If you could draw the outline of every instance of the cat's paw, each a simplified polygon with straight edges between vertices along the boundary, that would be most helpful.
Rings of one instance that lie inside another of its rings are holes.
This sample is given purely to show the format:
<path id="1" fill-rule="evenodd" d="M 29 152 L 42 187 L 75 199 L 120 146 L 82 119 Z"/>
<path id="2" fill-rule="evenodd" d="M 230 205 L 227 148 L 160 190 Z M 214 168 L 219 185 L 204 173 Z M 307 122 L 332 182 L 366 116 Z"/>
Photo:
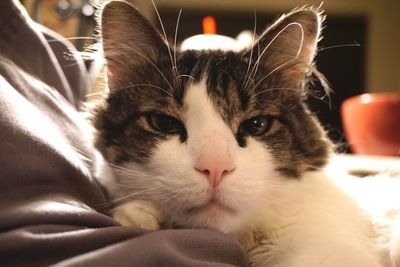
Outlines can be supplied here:
<path id="1" fill-rule="evenodd" d="M 114 209 L 112 214 L 114 219 L 123 225 L 128 226 L 145 229 L 152 230 L 158 230 L 163 220 L 163 217 L 161 212 L 156 206 L 149 202 L 140 200 L 135 200 L 123 204 L 119 206 Z"/>

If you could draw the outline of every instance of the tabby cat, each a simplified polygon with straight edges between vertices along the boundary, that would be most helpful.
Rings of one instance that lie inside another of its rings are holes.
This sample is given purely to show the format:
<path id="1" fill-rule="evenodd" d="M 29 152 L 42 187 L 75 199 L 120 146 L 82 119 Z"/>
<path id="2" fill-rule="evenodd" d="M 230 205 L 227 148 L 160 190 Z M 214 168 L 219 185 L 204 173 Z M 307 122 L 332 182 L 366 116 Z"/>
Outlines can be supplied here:
<path id="1" fill-rule="evenodd" d="M 333 178 L 326 166 L 332 155 L 332 145 L 321 127 L 303 102 L 310 76 L 317 72 L 313 63 L 321 30 L 323 16 L 319 9 L 309 7 L 297 9 L 281 17 L 267 29 L 248 47 L 239 51 L 209 50 L 180 50 L 170 43 L 130 4 L 120 1 L 112 1 L 105 5 L 100 16 L 101 41 L 107 68 L 108 96 L 95 112 L 94 125 L 97 130 L 96 145 L 110 164 L 113 173 L 103 174 L 101 178 L 116 206 L 113 211 L 114 217 L 123 224 L 155 230 L 161 228 L 213 228 L 236 237 L 248 253 L 251 266 L 286 267 L 390 267 L 399 262 L 398 238 L 389 238 L 395 230 L 386 225 L 379 227 L 353 197 L 340 187 L 337 177 Z"/>

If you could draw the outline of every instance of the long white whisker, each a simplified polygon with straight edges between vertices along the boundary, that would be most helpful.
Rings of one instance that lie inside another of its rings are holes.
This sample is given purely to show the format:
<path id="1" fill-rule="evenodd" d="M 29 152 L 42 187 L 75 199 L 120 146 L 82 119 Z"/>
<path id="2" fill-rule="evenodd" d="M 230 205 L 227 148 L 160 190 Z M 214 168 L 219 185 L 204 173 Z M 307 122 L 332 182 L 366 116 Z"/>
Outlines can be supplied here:
<path id="1" fill-rule="evenodd" d="M 129 169 L 121 166 L 110 163 L 108 163 L 111 168 L 112 168 L 114 172 L 117 172 L 127 174 L 132 176 L 139 177 L 145 176 L 148 174 L 145 171 L 141 170 L 142 171 L 137 171 L 133 169 Z"/>
<path id="2" fill-rule="evenodd" d="M 301 24 L 296 22 L 292 22 L 287 25 L 276 34 L 266 46 L 261 53 L 256 61 L 256 63 L 253 67 L 251 72 L 249 73 L 254 77 L 256 75 L 259 63 L 262 57 L 267 50 L 280 35 L 291 26 L 297 26 L 300 28 L 301 32 L 301 38 L 299 48 L 296 54 L 295 58 L 298 58 L 302 49 L 304 40 L 304 32 L 303 28 Z"/>
<path id="3" fill-rule="evenodd" d="M 169 81 L 159 68 L 157 67 L 155 63 L 154 63 L 147 57 L 134 48 L 122 43 L 118 43 L 118 45 L 122 45 L 123 46 L 129 50 L 131 50 L 135 53 L 140 56 L 153 66 L 156 69 L 166 82 L 172 91 L 174 91 L 174 89 Z M 107 48 L 111 48 L 109 45 Z"/>
<path id="4" fill-rule="evenodd" d="M 178 31 L 180 20 L 181 15 L 182 13 L 182 9 L 180 9 L 179 12 L 177 19 L 175 31 L 174 40 L 174 67 L 175 75 L 177 83 L 179 83 L 179 86 L 181 86 L 181 79 L 178 79 L 179 76 L 180 78 L 179 72 L 177 66 L 177 58 L 176 54 L 177 48 L 176 49 L 177 39 Z"/>
<path id="5" fill-rule="evenodd" d="M 121 197 L 115 198 L 107 202 L 107 204 L 114 204 L 118 202 L 120 202 L 124 200 L 130 199 L 136 196 L 141 195 L 145 193 L 151 192 L 152 191 L 159 190 L 159 188 L 150 188 L 148 189 L 136 192 L 131 193 Z M 103 205 L 105 205 L 104 203 Z"/>
<path id="6" fill-rule="evenodd" d="M 160 15 L 158 9 L 155 4 L 154 0 L 151 0 L 153 6 L 157 16 L 163 33 L 168 50 L 169 56 L 170 56 L 172 72 L 176 75 L 175 71 L 176 67 L 174 64 L 174 59 L 172 54 L 171 49 L 165 29 Z"/>
<path id="7" fill-rule="evenodd" d="M 280 107 L 284 110 L 286 110 L 288 114 L 292 113 L 292 111 L 282 104 L 272 100 L 258 100 L 254 103 L 258 104 L 259 103 L 272 103 Z"/>
<path id="8" fill-rule="evenodd" d="M 259 80 L 257 82 L 251 89 L 251 91 L 253 90 L 267 78 L 275 72 L 281 69 L 287 65 L 291 63 L 297 59 L 295 58 L 293 58 L 283 63 L 275 68 L 262 78 Z"/>
<path id="9" fill-rule="evenodd" d="M 254 43 L 256 35 L 257 21 L 256 11 L 254 9 L 254 24 L 252 40 L 251 49 L 249 58 L 249 62 L 244 79 L 244 82 L 242 86 L 242 90 L 246 89 L 249 81 L 250 77 L 248 77 L 249 72 L 251 67 L 252 60 L 254 47 Z"/>
<path id="10" fill-rule="evenodd" d="M 150 106 L 154 103 L 160 100 L 165 99 L 170 99 L 167 97 L 161 97 L 157 98 L 148 103 L 149 107 Z"/>
<path id="11" fill-rule="evenodd" d="M 334 45 L 320 48 L 319 50 L 318 48 L 318 52 L 319 52 L 335 48 L 348 47 L 360 47 L 361 45 L 357 43 L 353 43 L 355 44 L 348 44 Z"/>
<path id="12" fill-rule="evenodd" d="M 115 90 L 128 89 L 128 88 L 141 87 L 149 87 L 156 88 L 163 92 L 165 92 L 168 96 L 173 97 L 172 93 L 165 89 L 159 86 L 157 86 L 152 84 L 148 84 L 142 83 L 144 84 L 134 84 L 121 87 L 116 88 Z"/>
<path id="13" fill-rule="evenodd" d="M 190 75 L 184 74 L 182 74 L 178 76 L 178 78 L 182 77 L 186 77 L 193 80 L 195 83 L 196 81 L 196 79 Z"/>
<path id="14" fill-rule="evenodd" d="M 292 58 L 278 66 L 271 71 L 265 76 L 261 79 L 252 87 L 251 91 L 255 88 L 268 77 L 272 74 L 277 71 L 296 60 L 299 58 L 300 54 L 304 44 L 304 31 L 302 25 L 298 23 L 289 23 L 285 28 L 280 31 L 280 33 L 289 26 L 292 25 L 296 25 L 300 27 L 301 31 L 301 37 L 299 47 L 295 57 Z M 260 57 L 262 56 L 262 54 L 267 50 L 265 49 L 264 49 Z M 272 40 L 267 46 L 267 49 L 270 44 L 271 44 Z M 276 35 L 273 40 L 277 37 Z M 259 57 L 258 62 L 260 59 Z"/>
<path id="15" fill-rule="evenodd" d="M 270 92 L 278 90 L 291 91 L 299 91 L 299 89 L 293 88 L 277 87 L 273 88 L 268 88 L 259 92 L 258 91 L 255 95 L 254 93 L 254 98 L 255 98 L 260 95 Z"/>
<path id="16" fill-rule="evenodd" d="M 268 88 L 259 92 L 255 93 L 253 97 L 255 98 L 260 95 L 273 91 L 277 90 L 292 91 L 297 92 L 301 89 L 297 88 L 291 88 L 280 87 L 276 88 Z M 319 97 L 315 95 L 311 94 L 307 94 L 307 96 L 309 96 L 313 98 L 321 101 L 326 104 L 331 108 L 331 104 L 330 101 L 326 101 L 322 99 L 326 96 Z"/>

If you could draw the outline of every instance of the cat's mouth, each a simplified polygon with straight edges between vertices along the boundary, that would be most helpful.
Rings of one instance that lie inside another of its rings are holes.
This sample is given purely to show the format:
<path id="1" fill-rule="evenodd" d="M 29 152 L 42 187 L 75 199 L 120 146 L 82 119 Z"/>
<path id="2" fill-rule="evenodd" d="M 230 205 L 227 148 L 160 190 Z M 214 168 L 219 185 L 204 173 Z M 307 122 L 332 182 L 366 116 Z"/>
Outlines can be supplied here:
<path id="1" fill-rule="evenodd" d="M 187 209 L 187 213 L 192 214 L 204 213 L 210 210 L 216 210 L 219 212 L 224 212 L 229 214 L 232 215 L 236 213 L 236 212 L 237 211 L 223 203 L 219 200 L 214 198 L 210 198 L 206 203 Z"/>

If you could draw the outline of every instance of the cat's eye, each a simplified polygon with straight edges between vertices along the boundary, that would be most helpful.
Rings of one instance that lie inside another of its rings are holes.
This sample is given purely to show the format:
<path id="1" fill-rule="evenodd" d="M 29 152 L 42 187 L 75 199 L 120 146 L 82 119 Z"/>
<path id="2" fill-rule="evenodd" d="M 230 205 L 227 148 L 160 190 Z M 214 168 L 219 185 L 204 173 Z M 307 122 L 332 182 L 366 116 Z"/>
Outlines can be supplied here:
<path id="1" fill-rule="evenodd" d="M 177 119 L 171 116 L 166 115 L 164 114 L 154 113 L 150 113 L 146 115 L 147 123 L 155 130 L 162 133 L 167 134 L 178 134 L 182 135 L 185 133 L 185 129 L 182 123 Z"/>
<path id="2" fill-rule="evenodd" d="M 271 127 L 272 123 L 272 119 L 268 116 L 260 115 L 247 120 L 241 123 L 239 130 L 242 134 L 247 134 L 253 136 L 258 136 L 263 134 L 267 132 Z"/>

